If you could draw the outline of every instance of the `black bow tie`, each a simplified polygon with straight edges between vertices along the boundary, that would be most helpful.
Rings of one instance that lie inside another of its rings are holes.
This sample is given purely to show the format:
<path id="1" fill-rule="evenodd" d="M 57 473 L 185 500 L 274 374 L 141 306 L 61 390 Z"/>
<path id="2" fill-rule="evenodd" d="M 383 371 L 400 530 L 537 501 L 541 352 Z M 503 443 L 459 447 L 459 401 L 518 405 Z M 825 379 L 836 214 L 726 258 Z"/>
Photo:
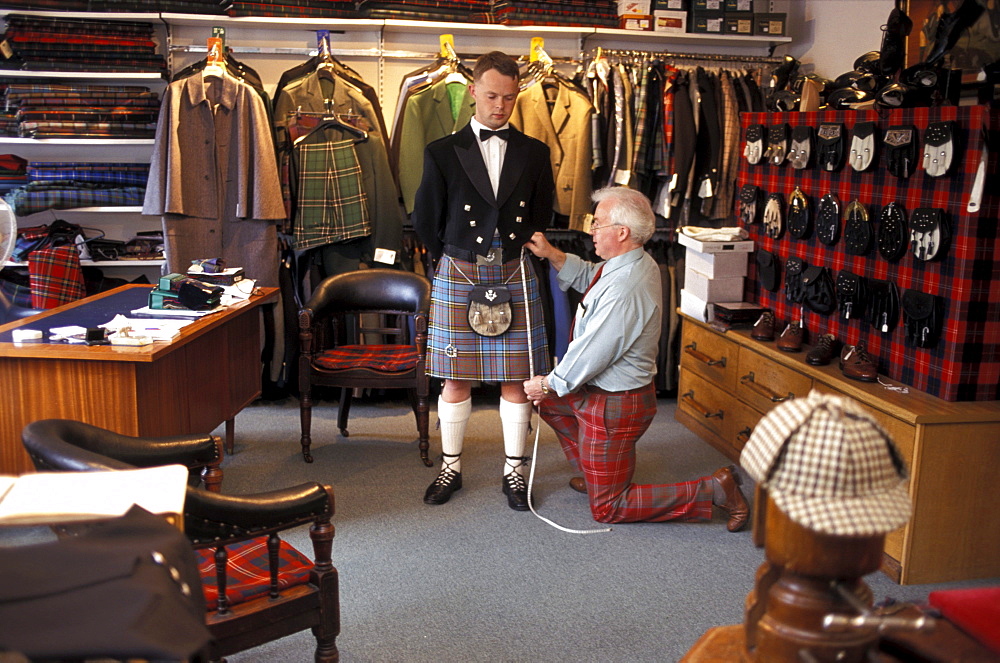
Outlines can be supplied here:
<path id="1" fill-rule="evenodd" d="M 494 131 L 486 129 L 481 129 L 479 132 L 479 137 L 481 141 L 487 141 L 491 136 L 496 136 L 504 140 L 508 139 L 510 132 L 510 128 Z"/>

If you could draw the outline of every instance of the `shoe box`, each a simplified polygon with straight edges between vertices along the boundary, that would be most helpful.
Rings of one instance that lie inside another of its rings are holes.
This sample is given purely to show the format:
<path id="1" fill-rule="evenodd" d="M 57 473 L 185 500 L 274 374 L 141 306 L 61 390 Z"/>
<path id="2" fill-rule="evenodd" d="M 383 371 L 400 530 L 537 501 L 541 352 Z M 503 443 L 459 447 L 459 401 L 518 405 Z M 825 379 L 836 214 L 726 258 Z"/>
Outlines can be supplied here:
<path id="1" fill-rule="evenodd" d="M 692 317 L 706 322 L 713 320 L 712 304 L 719 302 L 743 302 L 745 279 L 748 272 L 748 262 L 754 243 L 750 241 L 720 242 L 706 242 L 678 233 L 678 242 L 686 247 L 685 259 L 684 285 L 681 291 L 681 310 Z"/>

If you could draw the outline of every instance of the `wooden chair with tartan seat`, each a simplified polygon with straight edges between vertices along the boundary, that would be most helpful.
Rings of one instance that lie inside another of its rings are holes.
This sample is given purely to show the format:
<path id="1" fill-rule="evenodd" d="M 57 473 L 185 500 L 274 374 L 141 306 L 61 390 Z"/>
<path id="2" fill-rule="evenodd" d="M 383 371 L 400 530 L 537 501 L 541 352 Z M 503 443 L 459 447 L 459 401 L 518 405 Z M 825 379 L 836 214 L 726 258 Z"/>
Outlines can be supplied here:
<path id="1" fill-rule="evenodd" d="M 206 623 L 213 637 L 208 654 L 212 661 L 310 628 L 317 641 L 315 661 L 329 663 L 339 660 L 336 639 L 340 631 L 339 578 L 332 561 L 334 499 L 331 487 L 308 481 L 297 486 L 249 495 L 231 496 L 188 485 L 184 509 L 184 531 L 195 549 L 207 606 Z M 141 438 L 125 436 L 77 421 L 50 418 L 30 423 L 22 430 L 22 442 L 38 471 L 79 471 L 122 470 L 176 463 L 192 468 L 202 462 L 194 458 L 205 453 L 196 443 L 183 444 L 179 438 Z M 279 533 L 308 524 L 312 548 L 311 559 L 279 537 Z M 221 449 L 221 439 L 207 435 L 217 449 Z M 157 449 L 171 447 L 172 454 Z M 155 456 L 159 462 L 147 462 Z"/>
<path id="2" fill-rule="evenodd" d="M 377 268 L 357 270 L 328 277 L 319 284 L 298 316 L 300 346 L 299 369 L 299 387 L 302 453 L 306 462 L 313 462 L 311 451 L 311 429 L 314 386 L 340 387 L 338 427 L 344 438 L 348 436 L 347 424 L 354 388 L 407 389 L 417 424 L 421 460 L 429 468 L 429 382 L 425 372 L 426 350 L 431 284 L 424 276 L 400 270 Z"/>

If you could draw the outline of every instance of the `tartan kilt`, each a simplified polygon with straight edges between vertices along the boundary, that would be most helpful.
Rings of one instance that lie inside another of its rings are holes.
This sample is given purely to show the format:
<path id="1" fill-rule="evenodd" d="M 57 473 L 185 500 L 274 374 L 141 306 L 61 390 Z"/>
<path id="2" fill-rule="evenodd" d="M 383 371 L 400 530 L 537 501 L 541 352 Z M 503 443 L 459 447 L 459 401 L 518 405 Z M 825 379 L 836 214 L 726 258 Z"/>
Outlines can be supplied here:
<path id="1" fill-rule="evenodd" d="M 530 309 L 533 367 L 528 367 L 528 339 L 521 274 L 518 268 L 521 263 L 516 260 L 493 266 L 482 266 L 445 256 L 440 261 L 433 282 L 428 338 L 427 374 L 438 378 L 492 382 L 522 381 L 531 377 L 530 368 L 538 375 L 551 371 L 544 321 L 544 314 L 536 277 L 530 260 L 524 260 Z M 508 330 L 497 337 L 484 337 L 473 331 L 467 318 L 468 297 L 473 287 L 462 273 L 478 285 L 506 285 L 511 293 L 512 322 Z M 450 346 L 456 350 L 455 357 L 449 357 L 445 351 Z"/>

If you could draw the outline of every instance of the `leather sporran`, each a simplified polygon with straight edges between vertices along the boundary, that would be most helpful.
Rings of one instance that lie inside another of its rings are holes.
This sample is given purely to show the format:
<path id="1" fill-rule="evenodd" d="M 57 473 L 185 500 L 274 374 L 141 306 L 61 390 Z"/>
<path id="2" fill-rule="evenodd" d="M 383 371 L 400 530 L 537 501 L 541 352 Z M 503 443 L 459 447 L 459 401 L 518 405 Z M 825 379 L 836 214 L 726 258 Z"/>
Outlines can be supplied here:
<path id="1" fill-rule="evenodd" d="M 469 295 L 468 310 L 468 318 L 470 326 L 477 334 L 487 337 L 499 336 L 508 330 L 512 321 L 511 296 L 509 289 L 502 285 L 475 285 Z"/>

